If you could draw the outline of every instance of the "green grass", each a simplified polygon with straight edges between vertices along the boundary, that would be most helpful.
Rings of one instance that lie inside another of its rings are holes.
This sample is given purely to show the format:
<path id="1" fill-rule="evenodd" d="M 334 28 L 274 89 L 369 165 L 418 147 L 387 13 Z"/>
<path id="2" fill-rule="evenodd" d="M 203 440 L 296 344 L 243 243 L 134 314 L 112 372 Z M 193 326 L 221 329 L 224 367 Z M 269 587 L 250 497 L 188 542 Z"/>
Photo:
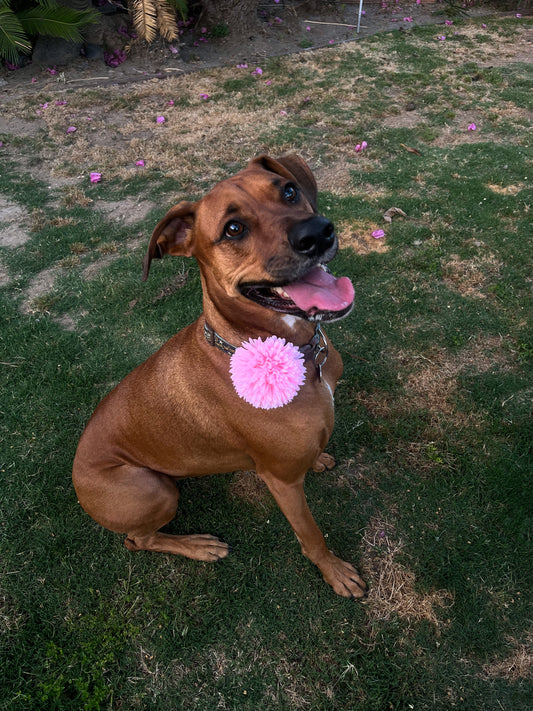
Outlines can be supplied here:
<path id="1" fill-rule="evenodd" d="M 96 127 L 111 105 L 124 122 L 151 125 L 151 139 L 134 145 L 119 132 L 104 151 L 90 137 L 76 153 L 77 135 L 66 144 L 59 113 L 32 139 L 0 134 L 0 208 L 8 201 L 24 210 L 29 240 L 21 247 L 0 247 L 1 308 L 0 533 L 0 709 L 285 710 L 475 709 L 524 711 L 533 705 L 531 685 L 531 471 L 532 329 L 531 153 L 525 111 L 531 100 L 531 66 L 506 58 L 531 21 L 454 22 L 460 34 L 451 44 L 437 42 L 435 26 L 372 37 L 347 46 L 269 62 L 263 78 L 272 80 L 272 92 L 258 91 L 255 79 L 224 69 L 198 74 L 198 87 L 185 78 L 113 91 L 68 91 L 69 111 L 93 115 Z M 207 185 L 232 172 L 257 153 L 295 150 L 309 157 L 319 179 L 321 210 L 336 221 L 345 241 L 331 268 L 354 281 L 356 307 L 348 318 L 326 328 L 343 357 L 345 370 L 337 392 L 337 423 L 328 449 L 338 460 L 334 472 L 307 475 L 306 488 L 311 509 L 334 551 L 360 567 L 371 589 L 365 604 L 337 598 L 302 555 L 285 519 L 267 494 L 239 495 L 233 474 L 182 481 L 179 513 L 168 528 L 172 532 L 209 532 L 232 544 L 232 555 L 216 566 L 155 554 L 127 552 L 120 537 L 100 528 L 79 509 L 69 476 L 80 431 L 101 398 L 128 372 L 201 312 L 201 285 L 195 262 L 176 258 L 154 263 L 147 284 L 140 284 L 141 261 L 152 229 L 173 201 L 199 198 Z M 96 203 L 133 198 L 154 203 L 146 216 L 130 224 L 107 220 Z M 84 175 L 102 165 L 103 183 L 49 184 L 42 171 L 55 178 Z M 167 112 L 170 131 L 155 130 L 152 119 L 171 95 L 176 97 L 175 115 Z M 188 110 L 207 117 L 200 143 L 189 141 Z M 381 214 L 394 204 L 408 214 L 385 226 Z M 358 244 L 377 226 L 385 227 L 385 239 Z M 21 100 L 21 115 L 30 116 L 40 97 Z M 205 83 L 214 100 L 196 109 Z M 147 170 L 134 172 L 130 163 L 142 154 Z M 37 278 L 52 273 L 48 286 L 36 289 Z M 367 139 L 368 151 L 355 155 L 354 145 Z M 503 63 L 487 69 L 487 51 Z M 414 100 L 416 121 L 404 109 Z M 479 126 L 475 135 L 465 130 L 471 120 Z"/>

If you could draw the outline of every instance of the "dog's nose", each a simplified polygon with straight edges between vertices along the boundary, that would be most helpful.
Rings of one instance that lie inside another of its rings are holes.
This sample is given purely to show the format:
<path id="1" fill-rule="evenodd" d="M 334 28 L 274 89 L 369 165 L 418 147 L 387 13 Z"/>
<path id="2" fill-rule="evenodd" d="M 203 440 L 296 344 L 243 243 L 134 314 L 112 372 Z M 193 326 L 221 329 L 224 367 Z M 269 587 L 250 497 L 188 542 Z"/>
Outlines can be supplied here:
<path id="1" fill-rule="evenodd" d="M 294 250 L 300 254 L 311 257 L 323 255 L 335 242 L 334 224 L 323 216 L 313 216 L 305 220 L 297 223 L 290 228 L 288 235 L 289 242 Z"/>

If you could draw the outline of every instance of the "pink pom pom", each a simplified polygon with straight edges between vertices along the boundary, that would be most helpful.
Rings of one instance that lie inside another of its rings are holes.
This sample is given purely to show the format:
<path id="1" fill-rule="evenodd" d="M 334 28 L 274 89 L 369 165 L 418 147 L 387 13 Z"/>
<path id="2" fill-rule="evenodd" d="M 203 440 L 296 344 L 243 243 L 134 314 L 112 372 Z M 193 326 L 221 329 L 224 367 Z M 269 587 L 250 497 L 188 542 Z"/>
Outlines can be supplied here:
<path id="1" fill-rule="evenodd" d="M 239 396 L 255 407 L 265 409 L 281 407 L 294 399 L 305 379 L 305 367 L 302 354 L 296 346 L 272 335 L 264 341 L 260 339 L 251 339 L 238 348 L 231 357 L 230 370 L 232 381 Z"/>

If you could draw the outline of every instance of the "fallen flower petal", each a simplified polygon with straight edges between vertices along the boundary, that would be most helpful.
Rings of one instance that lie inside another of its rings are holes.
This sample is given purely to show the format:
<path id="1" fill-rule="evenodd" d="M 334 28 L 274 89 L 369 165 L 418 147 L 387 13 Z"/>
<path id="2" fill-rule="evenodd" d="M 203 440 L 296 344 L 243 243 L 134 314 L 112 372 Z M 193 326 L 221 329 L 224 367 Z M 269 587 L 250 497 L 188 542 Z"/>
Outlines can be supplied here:
<path id="1" fill-rule="evenodd" d="M 67 101 L 65 100 L 56 100 L 55 103 L 56 106 L 62 106 L 67 104 Z"/>
<path id="2" fill-rule="evenodd" d="M 144 167 L 145 165 L 145 164 L 144 160 L 140 159 L 141 160 L 137 160 L 135 165 L 137 166 Z"/>
<path id="3" fill-rule="evenodd" d="M 453 21 L 454 20 L 445 20 L 445 25 L 450 26 L 454 24 Z"/>
<path id="4" fill-rule="evenodd" d="M 173 54 L 178 54 L 179 50 L 175 47 L 172 45 L 169 46 L 169 51 Z"/>
<path id="5" fill-rule="evenodd" d="M 470 131 L 475 131 L 477 128 L 475 123 L 472 123 L 468 125 L 467 130 Z"/>
<path id="6" fill-rule="evenodd" d="M 285 116 L 287 115 L 287 111 L 283 110 L 281 110 L 280 113 L 281 116 Z"/>
<path id="7" fill-rule="evenodd" d="M 256 75 L 259 76 L 263 74 L 263 70 L 259 67 L 257 67 L 252 73 L 252 75 Z"/>
<path id="8" fill-rule="evenodd" d="M 174 106 L 174 102 L 173 100 L 169 100 L 167 103 L 167 105 L 172 106 Z"/>
<path id="9" fill-rule="evenodd" d="M 372 232 L 372 237 L 376 238 L 374 239 L 379 239 L 385 236 L 385 234 L 384 230 L 380 229 L 379 229 Z"/>
<path id="10" fill-rule="evenodd" d="M 200 96 L 201 99 L 204 100 L 208 100 L 210 97 L 210 95 L 206 93 L 201 93 Z"/>
<path id="11" fill-rule="evenodd" d="M 91 172 L 90 175 L 90 182 L 92 183 L 96 183 L 100 182 L 102 175 L 101 177 L 101 173 L 95 172 Z"/>
<path id="12" fill-rule="evenodd" d="M 441 42 L 442 41 L 446 40 L 446 36 L 442 35 L 438 36 L 438 38 Z"/>
<path id="13" fill-rule="evenodd" d="M 67 128 L 67 134 L 75 132 L 78 129 L 74 126 L 71 126 Z"/>
<path id="14" fill-rule="evenodd" d="M 156 120 L 157 124 L 163 124 L 165 122 L 165 118 L 162 116 L 158 116 Z"/>

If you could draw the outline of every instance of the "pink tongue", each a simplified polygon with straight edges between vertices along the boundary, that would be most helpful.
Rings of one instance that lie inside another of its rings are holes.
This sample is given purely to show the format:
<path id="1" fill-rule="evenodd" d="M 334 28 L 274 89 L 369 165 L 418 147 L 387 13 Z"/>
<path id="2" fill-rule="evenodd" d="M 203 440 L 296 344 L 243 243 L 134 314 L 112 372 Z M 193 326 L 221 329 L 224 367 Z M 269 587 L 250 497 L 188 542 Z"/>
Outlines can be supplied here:
<path id="1" fill-rule="evenodd" d="M 348 307 L 354 300 L 354 290 L 350 279 L 346 277 L 336 278 L 331 274 L 316 266 L 299 281 L 293 282 L 283 287 L 286 292 L 297 306 L 304 311 L 308 311 L 314 308 L 323 311 L 340 311 Z"/>

